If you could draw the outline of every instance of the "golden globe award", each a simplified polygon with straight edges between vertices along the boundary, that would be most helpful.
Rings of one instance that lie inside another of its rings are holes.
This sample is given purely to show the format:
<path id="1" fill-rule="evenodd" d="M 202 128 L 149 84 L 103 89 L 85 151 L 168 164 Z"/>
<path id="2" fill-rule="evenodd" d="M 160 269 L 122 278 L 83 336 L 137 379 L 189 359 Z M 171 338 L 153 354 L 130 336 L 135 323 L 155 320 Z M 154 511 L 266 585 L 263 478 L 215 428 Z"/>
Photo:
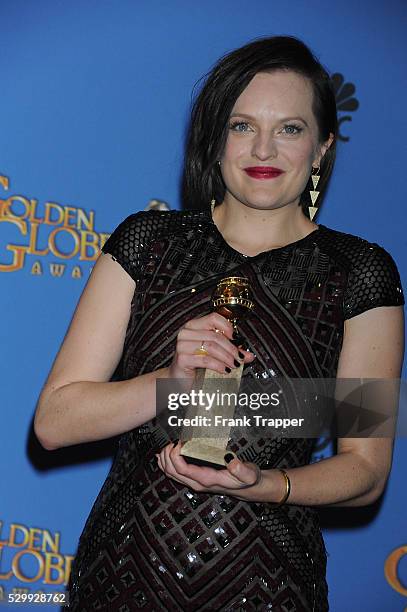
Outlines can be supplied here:
<path id="1" fill-rule="evenodd" d="M 206 465 L 222 470 L 226 465 L 224 458 L 231 428 L 227 423 L 234 417 L 236 402 L 232 400 L 237 397 L 241 379 L 243 367 L 242 362 L 239 367 L 233 368 L 231 372 L 222 374 L 209 369 L 201 368 L 197 369 L 194 384 L 194 388 L 201 391 L 200 397 L 204 399 L 196 405 L 187 407 L 185 415 L 189 422 L 198 424 L 182 428 L 180 439 L 182 444 L 181 453 L 187 462 L 202 465 Z M 254 307 L 247 278 L 242 277 L 226 277 L 219 282 L 212 297 L 213 309 L 230 321 L 237 336 L 239 335 L 237 327 L 238 321 L 246 317 Z M 207 397 L 218 398 L 226 394 L 230 399 L 226 405 L 222 402 L 208 402 Z M 221 394 L 218 393 L 221 385 Z"/>

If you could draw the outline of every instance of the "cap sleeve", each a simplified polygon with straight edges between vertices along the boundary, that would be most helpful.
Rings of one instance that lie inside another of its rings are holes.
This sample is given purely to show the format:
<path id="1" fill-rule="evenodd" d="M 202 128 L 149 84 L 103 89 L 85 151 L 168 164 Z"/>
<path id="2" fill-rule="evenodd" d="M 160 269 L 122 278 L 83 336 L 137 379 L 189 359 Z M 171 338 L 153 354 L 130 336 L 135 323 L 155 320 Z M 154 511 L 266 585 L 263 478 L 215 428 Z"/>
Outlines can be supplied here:
<path id="1" fill-rule="evenodd" d="M 392 306 L 403 305 L 405 301 L 399 273 L 396 265 L 391 255 L 382 247 L 376 243 L 367 243 L 367 247 L 358 256 L 354 262 L 348 278 L 348 284 L 344 298 L 344 320 L 349 319 L 370 309 L 381 306 Z"/>
<path id="2" fill-rule="evenodd" d="M 149 241 L 151 230 L 151 224 L 145 210 L 132 214 L 122 221 L 110 236 L 102 248 L 102 252 L 111 254 L 114 260 L 118 262 L 131 277 L 135 281 L 139 280 L 143 269 L 143 261 Z"/>

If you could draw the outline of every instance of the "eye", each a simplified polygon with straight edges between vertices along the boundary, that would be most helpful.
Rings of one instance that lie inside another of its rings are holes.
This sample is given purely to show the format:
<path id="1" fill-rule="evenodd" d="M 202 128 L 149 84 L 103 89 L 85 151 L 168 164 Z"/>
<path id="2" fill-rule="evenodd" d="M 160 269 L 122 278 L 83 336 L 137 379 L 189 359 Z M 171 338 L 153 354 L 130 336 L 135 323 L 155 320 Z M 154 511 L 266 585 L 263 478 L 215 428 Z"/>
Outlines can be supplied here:
<path id="1" fill-rule="evenodd" d="M 238 121 L 234 121 L 236 122 L 232 122 L 229 126 L 229 130 L 230 129 L 237 132 L 244 132 L 249 131 L 250 125 L 246 122 Z"/>
<path id="2" fill-rule="evenodd" d="M 283 132 L 284 130 L 286 134 L 291 135 L 295 135 L 300 133 L 304 130 L 303 129 L 300 125 L 292 124 L 287 124 L 283 126 Z"/>

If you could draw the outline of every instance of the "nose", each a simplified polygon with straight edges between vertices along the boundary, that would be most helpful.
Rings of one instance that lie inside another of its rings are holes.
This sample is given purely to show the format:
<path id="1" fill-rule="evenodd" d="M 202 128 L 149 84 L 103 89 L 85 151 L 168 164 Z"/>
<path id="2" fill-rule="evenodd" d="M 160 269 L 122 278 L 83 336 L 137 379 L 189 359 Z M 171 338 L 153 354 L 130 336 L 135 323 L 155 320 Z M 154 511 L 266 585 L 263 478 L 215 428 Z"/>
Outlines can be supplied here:
<path id="1" fill-rule="evenodd" d="M 260 160 L 265 160 L 277 157 L 277 144 L 275 140 L 273 135 L 269 132 L 263 131 L 259 131 L 256 136 L 253 142 L 253 147 L 252 154 Z"/>

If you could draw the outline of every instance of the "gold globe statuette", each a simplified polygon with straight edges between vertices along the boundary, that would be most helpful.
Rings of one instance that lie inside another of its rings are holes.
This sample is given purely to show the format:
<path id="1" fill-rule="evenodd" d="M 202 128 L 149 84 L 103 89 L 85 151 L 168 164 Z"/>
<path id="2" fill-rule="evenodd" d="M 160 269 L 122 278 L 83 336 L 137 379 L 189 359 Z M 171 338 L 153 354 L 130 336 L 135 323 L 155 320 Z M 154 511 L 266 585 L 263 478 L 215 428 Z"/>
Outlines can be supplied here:
<path id="1" fill-rule="evenodd" d="M 181 453 L 188 462 L 200 465 L 208 465 L 217 469 L 225 468 L 226 464 L 224 458 L 225 452 L 235 454 L 226 448 L 228 443 L 231 426 L 225 424 L 220 426 L 215 423 L 215 415 L 221 415 L 224 423 L 234 417 L 236 402 L 228 401 L 226 405 L 214 402 L 209 409 L 207 403 L 201 403 L 197 406 L 188 406 L 184 415 L 188 419 L 198 417 L 194 422 L 200 422 L 200 417 L 206 417 L 205 425 L 183 428 L 180 437 L 182 444 Z M 248 279 L 244 277 L 230 276 L 222 279 L 217 285 L 212 296 L 213 309 L 232 323 L 235 334 L 239 338 L 238 323 L 249 315 L 254 307 Z M 205 398 L 210 394 L 222 398 L 222 392 L 237 397 L 243 370 L 243 362 L 237 367 L 233 368 L 230 373 L 221 374 L 209 369 L 197 368 L 194 389 L 201 389 Z"/>

